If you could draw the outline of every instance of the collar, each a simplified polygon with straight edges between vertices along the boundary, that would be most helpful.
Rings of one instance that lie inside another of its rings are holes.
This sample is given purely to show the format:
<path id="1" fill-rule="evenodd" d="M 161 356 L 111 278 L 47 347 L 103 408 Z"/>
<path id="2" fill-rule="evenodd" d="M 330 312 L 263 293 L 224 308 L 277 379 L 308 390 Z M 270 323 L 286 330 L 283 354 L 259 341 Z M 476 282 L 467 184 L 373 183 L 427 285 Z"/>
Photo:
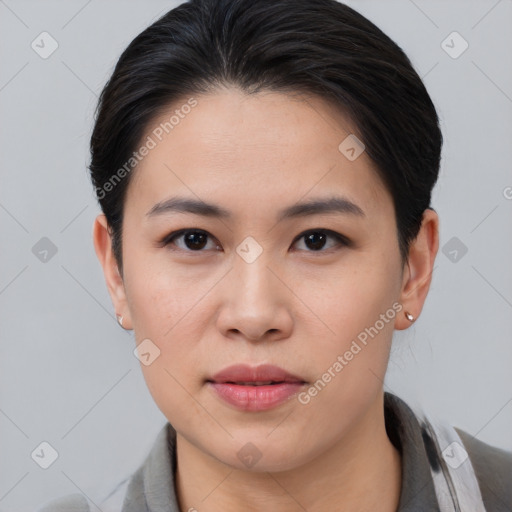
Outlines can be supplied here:
<path id="1" fill-rule="evenodd" d="M 413 411 L 402 399 L 385 391 L 384 398 L 385 426 L 388 436 L 401 455 L 402 465 L 402 477 L 401 492 L 397 512 L 442 512 L 446 510 L 462 510 L 456 505 L 440 509 L 438 500 L 443 500 L 445 495 L 439 495 L 439 480 L 445 481 L 446 468 L 439 453 L 439 440 L 448 443 L 448 438 L 442 437 L 440 430 L 435 430 L 423 414 Z M 180 512 L 176 493 L 174 477 L 176 470 L 176 431 L 168 421 L 159 432 L 152 448 L 144 462 L 120 490 L 118 497 L 125 495 L 121 512 Z M 450 428 L 450 435 L 455 431 Z"/>

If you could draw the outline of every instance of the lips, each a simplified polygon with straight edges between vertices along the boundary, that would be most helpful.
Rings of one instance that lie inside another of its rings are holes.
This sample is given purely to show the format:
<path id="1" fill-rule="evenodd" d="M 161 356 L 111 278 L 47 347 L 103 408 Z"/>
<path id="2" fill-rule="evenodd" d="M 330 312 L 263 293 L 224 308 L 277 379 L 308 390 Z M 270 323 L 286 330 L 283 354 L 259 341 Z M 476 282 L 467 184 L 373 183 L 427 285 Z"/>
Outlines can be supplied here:
<path id="1" fill-rule="evenodd" d="M 306 383 L 303 379 L 279 367 L 272 365 L 261 365 L 256 367 L 252 367 L 248 365 L 234 365 L 224 369 L 213 376 L 208 382 L 221 383 L 227 383 L 250 386 L 260 386 L 287 383 Z"/>
<path id="2" fill-rule="evenodd" d="M 224 369 L 206 381 L 207 387 L 226 403 L 244 412 L 263 412 L 279 406 L 287 402 L 302 389 L 306 382 L 301 378 L 274 365 L 262 365 L 255 367 L 244 365 L 235 365 Z"/>

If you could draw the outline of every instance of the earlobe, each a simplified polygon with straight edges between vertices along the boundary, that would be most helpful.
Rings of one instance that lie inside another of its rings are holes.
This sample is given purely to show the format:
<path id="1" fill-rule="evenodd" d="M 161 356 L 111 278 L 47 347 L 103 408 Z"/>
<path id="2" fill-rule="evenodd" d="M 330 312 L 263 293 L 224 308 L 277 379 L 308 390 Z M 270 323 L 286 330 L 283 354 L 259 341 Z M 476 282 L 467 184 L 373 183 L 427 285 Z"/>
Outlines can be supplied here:
<path id="1" fill-rule="evenodd" d="M 108 223 L 104 214 L 101 214 L 96 217 L 93 227 L 93 240 L 96 254 L 102 267 L 108 291 L 112 301 L 116 314 L 116 318 L 123 317 L 122 327 L 127 330 L 131 329 L 131 320 L 126 297 L 124 283 L 119 271 L 118 265 L 112 250 L 112 241 Z"/>
<path id="2" fill-rule="evenodd" d="M 433 267 L 437 253 L 439 244 L 439 219 L 437 214 L 434 210 L 428 209 L 424 213 L 420 230 L 416 238 L 411 244 L 408 257 L 407 264 L 404 274 L 400 299 L 404 309 L 404 316 L 399 316 L 395 324 L 395 329 L 400 330 L 406 329 L 412 323 L 407 313 L 415 320 L 419 317 L 429 290 L 432 278 Z"/>

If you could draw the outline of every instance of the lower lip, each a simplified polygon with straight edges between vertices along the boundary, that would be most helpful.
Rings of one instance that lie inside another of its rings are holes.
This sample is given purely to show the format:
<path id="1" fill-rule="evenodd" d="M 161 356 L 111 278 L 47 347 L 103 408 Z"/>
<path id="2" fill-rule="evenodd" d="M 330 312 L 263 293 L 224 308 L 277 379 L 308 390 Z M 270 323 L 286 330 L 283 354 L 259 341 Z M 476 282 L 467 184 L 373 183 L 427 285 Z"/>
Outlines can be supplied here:
<path id="1" fill-rule="evenodd" d="M 208 382 L 211 387 L 222 399 L 240 409 L 246 411 L 262 411 L 270 409 L 283 403 L 298 392 L 304 384 L 299 382 L 289 382 L 277 384 L 257 386 L 245 385 L 240 385 L 228 383 L 224 383 Z"/>

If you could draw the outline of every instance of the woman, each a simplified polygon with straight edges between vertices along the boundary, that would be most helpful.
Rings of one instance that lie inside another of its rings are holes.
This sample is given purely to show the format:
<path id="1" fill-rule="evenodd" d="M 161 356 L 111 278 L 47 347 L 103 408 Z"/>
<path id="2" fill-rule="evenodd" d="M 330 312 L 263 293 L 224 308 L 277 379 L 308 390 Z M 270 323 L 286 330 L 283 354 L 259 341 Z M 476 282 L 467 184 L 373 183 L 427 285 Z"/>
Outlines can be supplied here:
<path id="1" fill-rule="evenodd" d="M 94 243 L 120 325 L 134 332 L 143 375 L 154 400 L 168 421 L 141 467 L 98 506 L 103 510 L 141 511 L 411 511 L 458 510 L 474 512 L 512 510 L 510 488 L 512 454 L 483 443 L 463 431 L 439 423 L 382 389 L 394 330 L 407 329 L 419 316 L 427 296 L 439 241 L 439 218 L 430 203 L 439 168 L 442 140 L 437 114 L 425 87 L 400 48 L 366 18 L 335 0 L 192 0 L 173 9 L 135 38 L 122 55 L 100 98 L 91 144 L 91 177 L 103 212 L 94 223 Z M 72 495 L 48 504 L 42 511 L 92 510 L 82 495 Z"/>

